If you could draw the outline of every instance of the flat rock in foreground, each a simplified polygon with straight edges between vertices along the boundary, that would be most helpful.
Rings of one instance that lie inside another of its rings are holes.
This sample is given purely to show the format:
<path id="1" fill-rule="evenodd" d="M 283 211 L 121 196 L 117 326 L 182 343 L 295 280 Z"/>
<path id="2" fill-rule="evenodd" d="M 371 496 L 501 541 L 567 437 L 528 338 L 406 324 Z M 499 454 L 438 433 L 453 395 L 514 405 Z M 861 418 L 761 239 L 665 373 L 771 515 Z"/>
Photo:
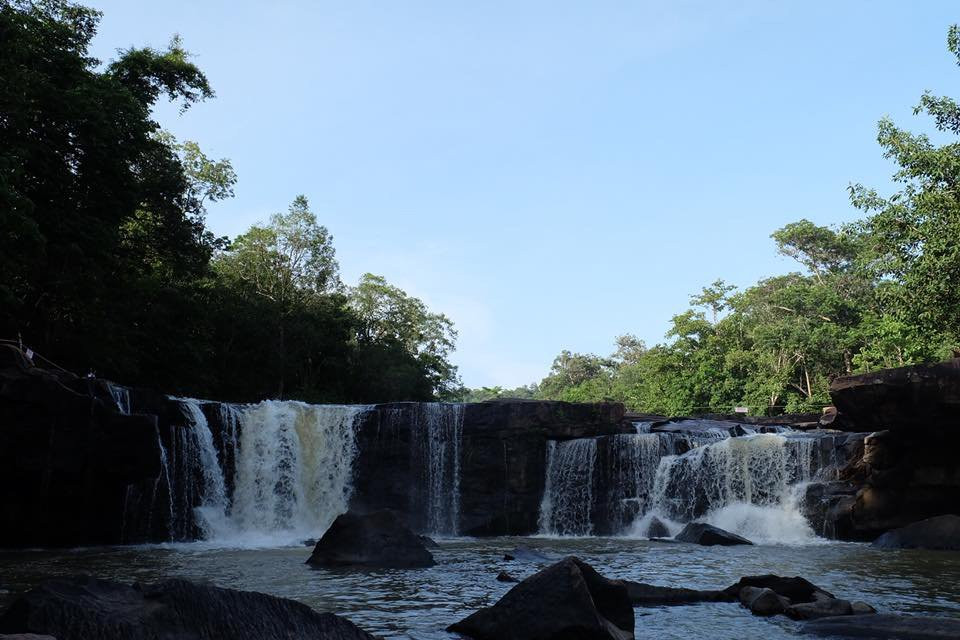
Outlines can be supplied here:
<path id="1" fill-rule="evenodd" d="M 887 614 L 871 614 L 824 618 L 812 621 L 802 625 L 801 632 L 832 637 L 859 638 L 895 638 L 899 640 L 954 640 L 960 637 L 960 620 L 942 617 L 914 616 Z"/>
<path id="2" fill-rule="evenodd" d="M 882 548 L 895 549 L 916 549 L 947 550 L 960 551 L 960 516 L 954 515 L 942 515 L 913 523 L 901 528 L 890 531 L 882 535 L 873 542 L 873 546 Z"/>
<path id="3" fill-rule="evenodd" d="M 588 565 L 575 557 L 568 557 L 544 569 L 516 585 L 492 606 L 481 609 L 451 626 L 447 630 L 480 640 L 634 640 L 634 614 L 627 588 L 622 581 L 606 579 Z"/>
<path id="4" fill-rule="evenodd" d="M 421 538 L 408 529 L 392 512 L 384 510 L 364 515 L 349 513 L 340 515 L 316 544 L 307 564 L 320 567 L 347 567 L 354 566 L 380 568 L 408 568 L 429 567 L 435 564 L 433 556 L 425 547 Z"/>
<path id="5" fill-rule="evenodd" d="M 29 633 L 50 635 L 60 640 L 219 640 L 289 640 L 303 638 L 322 640 L 372 640 L 376 638 L 345 619 L 329 613 L 320 613 L 301 603 L 264 594 L 200 585 L 184 580 L 175 579 L 148 586 L 130 585 L 88 577 L 49 580 L 20 596 L 0 617 L 0 633 Z"/>

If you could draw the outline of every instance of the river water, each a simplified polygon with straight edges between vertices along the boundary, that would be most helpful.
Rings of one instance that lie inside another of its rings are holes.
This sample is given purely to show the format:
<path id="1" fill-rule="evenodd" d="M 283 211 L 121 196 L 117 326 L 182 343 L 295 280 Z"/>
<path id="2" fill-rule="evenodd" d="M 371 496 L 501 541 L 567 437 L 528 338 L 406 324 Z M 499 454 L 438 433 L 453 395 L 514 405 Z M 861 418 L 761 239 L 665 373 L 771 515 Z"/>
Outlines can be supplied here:
<path id="1" fill-rule="evenodd" d="M 724 588 L 745 575 L 771 573 L 789 576 L 800 575 L 842 598 L 867 602 L 879 611 L 960 617 L 960 554 L 916 551 L 881 551 L 864 544 L 827 542 L 797 546 L 705 547 L 619 538 L 453 538 L 440 541 L 440 548 L 433 550 L 438 566 L 413 570 L 317 570 L 304 565 L 311 549 L 302 547 L 244 549 L 220 547 L 210 542 L 131 547 L 89 548 L 66 551 L 0 551 L 0 606 L 5 606 L 17 592 L 49 577 L 84 573 L 127 582 L 150 582 L 172 577 L 182 577 L 226 587 L 263 592 L 300 601 L 318 610 L 344 615 L 368 631 L 389 638 L 426 640 L 455 638 L 443 628 L 480 607 L 491 605 L 513 585 L 495 581 L 498 571 L 506 570 L 521 580 L 545 565 L 503 560 L 503 553 L 521 545 L 555 556 L 578 555 L 606 576 L 668 586 L 696 588 Z M 798 637 L 800 624 L 783 617 L 757 618 L 736 603 L 713 603 L 674 607 L 636 608 L 636 638 L 778 639 Z"/>

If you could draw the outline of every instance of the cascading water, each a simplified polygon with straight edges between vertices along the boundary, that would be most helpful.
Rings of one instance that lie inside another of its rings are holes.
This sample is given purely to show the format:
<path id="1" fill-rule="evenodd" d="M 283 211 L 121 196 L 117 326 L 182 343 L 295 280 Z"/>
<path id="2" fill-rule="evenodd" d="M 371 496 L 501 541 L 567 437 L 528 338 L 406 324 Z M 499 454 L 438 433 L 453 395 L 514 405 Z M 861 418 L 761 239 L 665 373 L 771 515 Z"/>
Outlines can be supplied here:
<path id="1" fill-rule="evenodd" d="M 425 516 L 426 531 L 436 535 L 457 535 L 459 531 L 460 509 L 461 444 L 464 413 L 464 405 L 444 403 L 423 403 L 418 406 L 415 428 L 412 435 L 413 451 L 412 459 L 418 476 L 417 483 L 420 488 L 420 498 Z"/>
<path id="2" fill-rule="evenodd" d="M 591 516 L 593 501 L 594 470 L 597 456 L 597 439 L 577 439 L 562 442 L 548 441 L 545 489 L 540 508 L 539 531 L 543 535 L 588 536 L 593 534 L 593 524 Z"/>
<path id="3" fill-rule="evenodd" d="M 607 510 L 611 531 L 621 531 L 632 524 L 638 515 L 645 513 L 650 507 L 649 500 L 654 484 L 656 469 L 662 454 L 665 440 L 660 434 L 646 433 L 616 435 L 611 438 L 606 473 L 608 480 L 605 484 L 608 488 L 608 505 Z"/>
<path id="4" fill-rule="evenodd" d="M 338 515 L 346 511 L 352 491 L 352 465 L 356 453 L 355 420 L 368 406 L 310 405 L 298 402 L 266 401 L 239 412 L 239 451 L 236 455 L 235 487 L 231 506 L 225 517 L 213 523 L 209 537 L 226 539 L 241 538 L 280 541 L 293 541 L 322 534 Z"/>
<path id="5" fill-rule="evenodd" d="M 108 388 L 121 414 L 128 415 L 131 413 L 131 403 L 130 392 L 128 388 L 113 384 L 107 384 Z"/>
<path id="6" fill-rule="evenodd" d="M 800 511 L 798 502 L 804 483 L 809 482 L 815 470 L 814 438 L 789 438 L 782 435 L 761 434 L 734 438 L 696 448 L 682 455 L 665 456 L 658 465 L 654 485 L 650 513 L 675 522 L 687 522 L 698 519 L 737 533 L 757 542 L 779 542 L 798 543 L 807 542 L 814 538 L 813 532 Z"/>

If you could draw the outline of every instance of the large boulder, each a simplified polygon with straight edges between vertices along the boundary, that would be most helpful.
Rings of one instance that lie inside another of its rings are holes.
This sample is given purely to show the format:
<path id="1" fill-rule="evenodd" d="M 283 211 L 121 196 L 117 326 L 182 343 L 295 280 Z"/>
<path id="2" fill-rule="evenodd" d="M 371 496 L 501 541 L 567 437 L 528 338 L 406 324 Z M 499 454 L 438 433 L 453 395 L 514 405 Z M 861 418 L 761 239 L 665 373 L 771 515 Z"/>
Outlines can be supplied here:
<path id="1" fill-rule="evenodd" d="M 960 637 L 960 619 L 944 617 L 914 616 L 890 614 L 874 614 L 824 618 L 803 624 L 802 632 L 835 638 L 895 638 L 899 640 L 954 640 Z"/>
<path id="2" fill-rule="evenodd" d="M 890 549 L 903 549 L 960 550 L 960 516 L 954 515 L 943 515 L 916 522 L 896 530 L 890 531 L 882 535 L 873 542 L 873 546 Z"/>
<path id="3" fill-rule="evenodd" d="M 574 638 L 581 640 L 632 640 L 634 636 L 634 614 L 627 587 L 620 581 L 606 579 L 585 563 L 574 557 L 569 557 L 548 567 L 517 584 L 492 606 L 481 609 L 449 627 L 448 631 L 459 633 L 478 640 L 566 640 Z"/>
<path id="4" fill-rule="evenodd" d="M 675 540 L 683 542 L 693 543 L 708 546 L 722 545 L 722 546 L 745 545 L 752 545 L 752 542 L 738 535 L 724 530 L 706 523 L 693 522 L 686 525 L 680 533 L 675 536 Z"/>
<path id="5" fill-rule="evenodd" d="M 424 545 L 420 538 L 406 527 L 393 512 L 384 510 L 364 515 L 349 513 L 340 515 L 317 543 L 306 564 L 318 567 L 335 567 L 356 566 L 390 568 L 405 568 L 428 567 L 435 565 L 434 558 Z"/>
<path id="6" fill-rule="evenodd" d="M 327 640 L 374 640 L 372 636 L 345 619 L 329 613 L 318 613 L 302 603 L 263 594 L 195 584 L 185 580 L 171 580 L 148 586 L 130 585 L 87 577 L 50 580 L 20 596 L 0 617 L 0 633 L 30 633 L 51 635 L 60 640 L 218 640 L 289 640 L 293 638 L 315 638 Z"/>
<path id="7" fill-rule="evenodd" d="M 750 610 L 754 615 L 765 616 L 769 616 L 784 613 L 789 605 L 789 600 L 779 595 L 770 588 L 752 587 L 748 586 L 741 589 L 739 593 L 739 599 L 742 605 Z"/>

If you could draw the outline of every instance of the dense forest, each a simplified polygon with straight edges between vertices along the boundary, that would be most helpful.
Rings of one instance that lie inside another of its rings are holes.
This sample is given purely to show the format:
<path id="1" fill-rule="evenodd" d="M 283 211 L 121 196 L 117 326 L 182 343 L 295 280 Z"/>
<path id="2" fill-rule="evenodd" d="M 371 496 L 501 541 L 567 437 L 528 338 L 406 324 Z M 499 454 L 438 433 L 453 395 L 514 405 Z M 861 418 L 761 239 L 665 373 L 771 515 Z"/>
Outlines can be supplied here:
<path id="1" fill-rule="evenodd" d="M 898 165 L 893 177 L 900 189 L 887 197 L 864 185 L 850 185 L 850 199 L 862 216 L 858 221 L 831 229 L 802 219 L 772 233 L 777 252 L 796 261 L 798 271 L 765 279 L 741 290 L 719 279 L 691 297 L 689 309 L 674 316 L 664 342 L 650 347 L 632 335 L 618 336 L 612 356 L 563 352 L 554 359 L 549 375 L 538 384 L 507 391 L 498 387 L 470 390 L 464 397 L 473 400 L 507 397 L 560 399 L 571 401 L 618 400 L 637 410 L 670 415 L 732 411 L 735 406 L 747 407 L 752 414 L 815 411 L 829 403 L 828 383 L 838 376 L 947 358 L 960 344 L 960 142 L 960 107 L 953 99 L 925 93 L 914 111 L 932 118 L 936 138 L 954 138 L 938 145 L 928 135 L 910 133 L 884 118 L 878 125 L 878 140 L 884 155 Z M 960 65 L 960 30 L 955 26 L 948 31 L 947 47 Z"/>
<path id="2" fill-rule="evenodd" d="M 691 298 L 691 308 L 673 317 L 665 342 L 650 347 L 632 335 L 617 337 L 611 356 L 562 352 L 542 382 L 517 389 L 463 389 L 450 358 L 457 336 L 451 321 L 377 275 L 366 274 L 354 286 L 341 282 L 332 236 L 300 195 L 287 208 L 235 238 L 216 237 L 206 226 L 207 208 L 230 196 L 238 179 L 229 160 L 209 158 L 195 141 L 178 141 L 153 119 L 153 108 L 160 100 L 172 100 L 185 110 L 215 96 L 211 84 L 176 37 L 165 50 L 129 48 L 106 64 L 88 54 L 101 14 L 65 0 L 0 0 L 0 339 L 19 342 L 65 369 L 181 394 L 235 400 L 294 398 L 321 403 L 512 397 L 624 402 L 633 409 L 669 414 L 722 411 L 745 405 L 753 414 L 814 410 L 826 403 L 829 380 L 841 375 L 944 358 L 960 345 L 960 145 L 909 132 L 884 119 L 877 136 L 884 155 L 896 162 L 899 190 L 887 197 L 864 185 L 850 186 L 851 204 L 863 214 L 857 222 L 829 228 L 802 219 L 772 233 L 777 251 L 797 261 L 796 271 L 740 289 L 718 279 Z M 954 100 L 927 93 L 915 110 L 932 118 L 937 139 L 960 135 L 960 108 Z M 960 31 L 952 27 L 947 46 L 960 64 Z"/>
<path id="3" fill-rule="evenodd" d="M 354 286 L 344 286 L 339 277 L 332 238 L 301 195 L 287 209 L 233 239 L 215 237 L 204 225 L 208 207 L 232 195 L 237 178 L 229 160 L 208 158 L 195 141 L 178 142 L 153 119 L 152 108 L 160 100 L 176 101 L 184 110 L 215 96 L 211 85 L 176 37 L 167 50 L 129 49 L 105 65 L 87 52 L 101 16 L 97 11 L 62 0 L 0 2 L 0 339 L 19 342 L 64 369 L 182 394 L 238 400 L 272 397 L 334 402 L 442 399 L 460 388 L 456 370 L 448 360 L 457 336 L 450 321 L 378 276 L 367 274 Z"/>

